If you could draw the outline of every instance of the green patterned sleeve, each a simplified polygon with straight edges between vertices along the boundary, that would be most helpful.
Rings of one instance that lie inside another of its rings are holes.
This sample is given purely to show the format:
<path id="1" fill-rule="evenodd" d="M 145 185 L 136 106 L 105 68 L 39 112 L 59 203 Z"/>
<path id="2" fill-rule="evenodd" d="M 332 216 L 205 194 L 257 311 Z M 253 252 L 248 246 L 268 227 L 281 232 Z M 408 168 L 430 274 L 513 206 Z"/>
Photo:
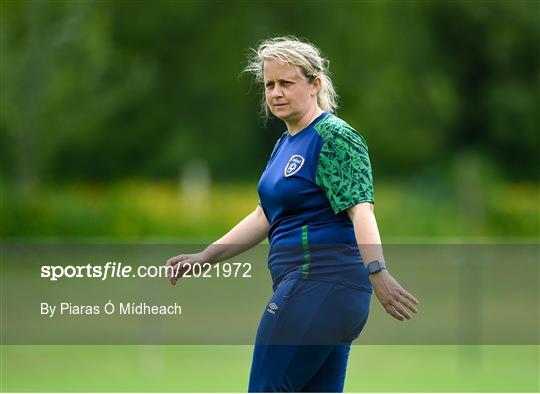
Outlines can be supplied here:
<path id="1" fill-rule="evenodd" d="M 335 213 L 337 214 L 359 203 L 366 202 L 374 203 L 374 196 L 372 172 L 367 145 L 363 137 L 351 128 L 347 127 L 333 130 L 331 134 L 327 134 L 320 152 L 316 174 L 316 183 L 325 193 Z"/>

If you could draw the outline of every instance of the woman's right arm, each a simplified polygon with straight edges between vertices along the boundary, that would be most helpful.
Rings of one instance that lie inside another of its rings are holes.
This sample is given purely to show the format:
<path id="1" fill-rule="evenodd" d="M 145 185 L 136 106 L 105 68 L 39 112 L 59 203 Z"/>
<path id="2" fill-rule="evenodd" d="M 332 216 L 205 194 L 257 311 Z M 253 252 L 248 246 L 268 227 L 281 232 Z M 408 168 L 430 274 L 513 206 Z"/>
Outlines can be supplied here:
<path id="1" fill-rule="evenodd" d="M 176 282 L 191 265 L 198 264 L 209 263 L 213 264 L 233 257 L 249 249 L 258 244 L 267 237 L 268 232 L 270 225 L 261 207 L 257 205 L 257 208 L 234 227 L 229 232 L 206 248 L 201 253 L 180 255 L 170 258 L 167 262 L 167 266 L 172 266 L 176 270 L 176 265 L 181 264 L 178 270 L 178 275 L 174 276 L 169 276 L 169 280 L 173 286 Z"/>

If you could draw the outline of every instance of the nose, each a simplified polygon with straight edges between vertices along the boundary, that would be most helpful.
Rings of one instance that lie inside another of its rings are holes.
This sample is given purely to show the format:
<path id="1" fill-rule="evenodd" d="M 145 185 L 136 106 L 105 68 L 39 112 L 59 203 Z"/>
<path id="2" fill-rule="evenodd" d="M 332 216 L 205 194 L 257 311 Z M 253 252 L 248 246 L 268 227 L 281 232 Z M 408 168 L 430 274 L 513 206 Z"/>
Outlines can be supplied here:
<path id="1" fill-rule="evenodd" d="M 280 85 L 276 83 L 272 89 L 270 93 L 271 97 L 273 98 L 278 97 L 282 97 L 283 95 L 282 89 Z"/>

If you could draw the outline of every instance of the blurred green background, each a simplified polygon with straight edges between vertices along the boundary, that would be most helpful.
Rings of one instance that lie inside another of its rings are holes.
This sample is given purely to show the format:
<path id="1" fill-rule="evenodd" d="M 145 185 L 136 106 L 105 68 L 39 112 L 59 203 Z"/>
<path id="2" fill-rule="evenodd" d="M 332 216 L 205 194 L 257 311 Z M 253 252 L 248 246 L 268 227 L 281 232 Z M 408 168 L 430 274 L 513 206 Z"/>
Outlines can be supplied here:
<path id="1" fill-rule="evenodd" d="M 265 125 L 259 118 L 258 107 L 261 89 L 242 70 L 250 49 L 264 38 L 291 33 L 314 42 L 330 60 L 333 79 L 342 102 L 338 114 L 360 131 L 368 141 L 374 171 L 378 217 L 384 238 L 437 237 L 537 237 L 539 225 L 539 142 L 540 42 L 539 5 L 538 1 L 454 2 L 292 2 L 282 3 L 145 1 L 1 1 L 0 43 L 1 47 L 0 169 L 3 204 L 0 236 L 11 238 L 40 237 L 148 237 L 197 238 L 218 236 L 254 208 L 257 201 L 256 184 L 276 139 L 285 130 L 281 121 L 271 120 Z"/>
<path id="2" fill-rule="evenodd" d="M 255 208 L 257 201 L 256 184 L 276 139 L 285 128 L 278 120 L 262 122 L 259 117 L 260 87 L 241 72 L 250 49 L 264 38 L 291 33 L 315 43 L 331 61 L 330 70 L 342 102 L 338 114 L 366 137 L 374 170 L 377 216 L 383 240 L 390 242 L 538 242 L 540 214 L 539 158 L 540 30 L 538 1 L 410 1 L 318 2 L 100 1 L 0 1 L 0 232 L 3 242 L 21 242 L 104 239 L 111 242 L 196 242 L 215 239 Z M 162 347 L 1 347 L 1 388 L 5 391 L 171 391 L 245 391 L 251 351 L 248 347 Z M 538 347 L 520 348 L 493 347 L 468 358 L 466 347 L 355 347 L 346 389 L 352 391 L 538 391 Z M 391 365 L 394 379 L 378 374 L 381 365 Z M 522 367 L 512 375 L 510 359 Z"/>

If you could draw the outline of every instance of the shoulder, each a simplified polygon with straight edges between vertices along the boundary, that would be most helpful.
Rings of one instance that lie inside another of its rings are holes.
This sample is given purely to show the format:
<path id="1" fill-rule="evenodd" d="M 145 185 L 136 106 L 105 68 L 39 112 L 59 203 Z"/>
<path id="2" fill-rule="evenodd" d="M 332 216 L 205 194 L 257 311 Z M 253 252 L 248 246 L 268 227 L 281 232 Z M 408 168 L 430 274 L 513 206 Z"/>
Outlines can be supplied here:
<path id="1" fill-rule="evenodd" d="M 281 135 L 276 141 L 273 148 L 271 153 L 271 157 L 274 155 L 277 150 L 279 146 L 285 138 L 287 133 L 287 131 L 286 131 L 281 134 Z"/>
<path id="2" fill-rule="evenodd" d="M 285 131 L 277 138 L 275 145 L 276 146 L 280 144 L 286 137 L 286 136 L 288 133 L 289 132 Z"/>
<path id="3" fill-rule="evenodd" d="M 345 121 L 342 119 L 332 114 L 330 114 L 315 125 L 315 129 L 321 137 L 324 145 L 329 146 L 334 146 L 338 148 L 341 146 L 351 146 L 367 150 L 367 145 L 364 137 Z"/>

